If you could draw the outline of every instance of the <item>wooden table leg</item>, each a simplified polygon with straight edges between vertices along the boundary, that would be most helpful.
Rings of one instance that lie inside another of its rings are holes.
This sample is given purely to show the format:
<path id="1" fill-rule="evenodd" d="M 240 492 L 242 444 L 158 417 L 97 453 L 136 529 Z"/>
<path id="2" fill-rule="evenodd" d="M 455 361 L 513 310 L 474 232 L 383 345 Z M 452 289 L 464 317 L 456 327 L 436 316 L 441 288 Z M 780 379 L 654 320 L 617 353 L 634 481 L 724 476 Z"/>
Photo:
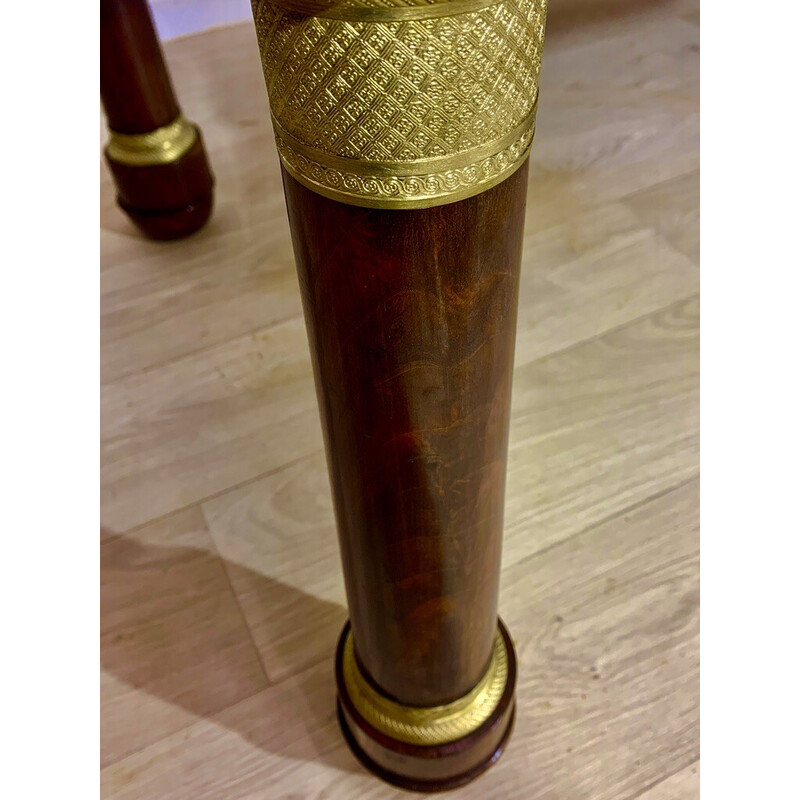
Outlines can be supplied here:
<path id="1" fill-rule="evenodd" d="M 101 95 L 109 127 L 110 137 L 105 154 L 117 188 L 119 206 L 148 237 L 164 240 L 180 238 L 195 232 L 207 222 L 213 205 L 213 180 L 199 128 L 184 117 L 177 103 L 161 50 L 145 0 L 101 0 Z"/>
<path id="2" fill-rule="evenodd" d="M 418 5 L 304 0 L 255 0 L 254 15 L 282 166 L 284 186 L 321 410 L 350 615 L 336 654 L 339 717 L 346 739 L 363 764 L 388 781 L 416 790 L 441 790 L 465 783 L 494 763 L 508 740 L 514 719 L 516 662 L 511 639 L 497 613 L 515 327 L 530 145 L 533 138 L 545 10 L 544 0 L 502 0 Z"/>
<path id="3" fill-rule="evenodd" d="M 323 198 L 287 175 L 283 176 L 328 451 L 350 614 L 336 660 L 341 719 L 349 742 L 364 763 L 384 777 L 410 788 L 446 788 L 468 780 L 495 761 L 509 736 L 514 707 L 515 657 L 511 642 L 497 615 L 511 384 L 527 171 L 525 164 L 505 182 L 473 198 L 424 210 L 369 210 Z"/>

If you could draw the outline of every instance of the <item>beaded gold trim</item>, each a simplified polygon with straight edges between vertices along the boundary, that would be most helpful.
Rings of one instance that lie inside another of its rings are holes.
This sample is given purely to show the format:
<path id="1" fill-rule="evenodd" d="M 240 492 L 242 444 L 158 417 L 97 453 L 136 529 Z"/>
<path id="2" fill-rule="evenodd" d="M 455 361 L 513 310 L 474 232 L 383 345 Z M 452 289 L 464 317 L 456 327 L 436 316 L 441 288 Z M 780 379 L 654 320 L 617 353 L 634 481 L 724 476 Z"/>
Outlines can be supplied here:
<path id="1" fill-rule="evenodd" d="M 119 163 L 135 166 L 152 166 L 175 162 L 189 151 L 197 139 L 197 128 L 181 114 L 172 123 L 149 132 L 141 134 L 123 134 L 113 130 L 109 131 L 110 136 L 106 151 L 108 158 Z"/>
<path id="2" fill-rule="evenodd" d="M 278 148 L 285 169 L 308 188 L 342 202 L 376 208 L 419 208 L 451 202 L 477 194 L 506 179 L 524 162 L 533 139 L 547 0 L 251 0 Z"/>
<path id="3" fill-rule="evenodd" d="M 415 707 L 403 705 L 387 698 L 375 690 L 360 671 L 355 656 L 353 636 L 350 631 L 344 646 L 342 663 L 343 679 L 349 696 L 356 709 L 372 727 L 396 740 L 412 744 L 426 746 L 443 744 L 461 739 L 476 730 L 488 720 L 497 707 L 505 689 L 508 676 L 508 657 L 502 634 L 498 631 L 495 639 L 489 667 L 478 685 L 465 696 L 445 705 L 430 707 Z"/>

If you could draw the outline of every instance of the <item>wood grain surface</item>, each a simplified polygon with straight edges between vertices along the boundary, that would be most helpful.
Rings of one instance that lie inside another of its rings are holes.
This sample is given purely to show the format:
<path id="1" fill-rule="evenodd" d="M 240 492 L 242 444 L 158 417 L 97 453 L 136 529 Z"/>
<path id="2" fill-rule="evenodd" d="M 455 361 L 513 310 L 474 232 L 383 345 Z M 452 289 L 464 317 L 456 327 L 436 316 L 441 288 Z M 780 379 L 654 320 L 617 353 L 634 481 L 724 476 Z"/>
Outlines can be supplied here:
<path id="1" fill-rule="evenodd" d="M 119 800 L 234 800 L 238 798 L 402 798 L 410 795 L 382 784 L 360 768 L 341 738 L 335 716 L 332 653 L 347 611 L 306 333 L 254 33 L 249 23 L 170 42 L 164 48 L 181 104 L 201 126 L 217 178 L 217 211 L 206 229 L 185 242 L 163 245 L 143 240 L 116 208 L 109 174 L 101 175 L 102 317 L 102 794 Z M 698 4 L 554 0 L 550 14 L 536 143 L 531 157 L 513 390 L 500 610 L 515 638 L 519 657 L 518 715 L 510 746 L 497 766 L 453 797 L 685 800 L 699 796 L 698 624 Z"/>
<path id="2" fill-rule="evenodd" d="M 486 673 L 495 640 L 518 289 L 528 169 L 527 162 L 502 183 L 472 198 L 428 209 L 393 211 L 359 208 L 322 197 L 284 173 L 287 206 L 316 379 L 353 637 L 360 668 L 388 697 L 410 706 L 442 706 L 468 694 Z"/>

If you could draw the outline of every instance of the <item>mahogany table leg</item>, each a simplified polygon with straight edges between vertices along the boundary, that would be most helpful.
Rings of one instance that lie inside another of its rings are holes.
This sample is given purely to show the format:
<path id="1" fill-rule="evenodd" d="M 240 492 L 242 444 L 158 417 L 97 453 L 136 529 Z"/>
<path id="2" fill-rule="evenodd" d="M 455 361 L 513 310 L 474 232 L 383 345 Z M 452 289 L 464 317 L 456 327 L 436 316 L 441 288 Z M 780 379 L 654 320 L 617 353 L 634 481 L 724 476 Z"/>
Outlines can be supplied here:
<path id="1" fill-rule="evenodd" d="M 200 229 L 210 217 L 213 201 L 213 180 L 199 128 L 184 117 L 177 103 L 161 50 L 145 0 L 101 0 L 101 95 L 109 127 L 110 137 L 105 154 L 117 188 L 119 206 L 148 237 L 165 240 L 184 237 Z"/>
<path id="2" fill-rule="evenodd" d="M 316 380 L 350 614 L 335 655 L 339 717 L 346 740 L 363 764 L 386 780 L 416 790 L 441 790 L 465 783 L 494 763 L 509 739 L 515 712 L 516 661 L 511 639 L 497 612 L 515 327 L 530 143 L 533 137 L 545 11 L 545 0 L 482 0 L 372 3 L 366 0 L 252 0 L 283 174 L 284 188 Z"/>
<path id="3" fill-rule="evenodd" d="M 283 176 L 327 446 L 355 649 L 347 651 L 348 627 L 340 644 L 336 667 L 343 725 L 363 761 L 389 779 L 407 786 L 444 788 L 461 783 L 493 762 L 506 740 L 513 712 L 515 661 L 512 645 L 497 616 L 507 445 L 518 286 L 527 178 L 527 162 L 503 183 L 475 197 L 425 210 L 368 210 L 328 199 Z M 442 725 L 415 723 L 415 709 L 455 703 L 460 709 L 491 667 L 495 672 L 462 720 L 454 711 Z M 395 704 L 381 717 L 381 698 L 368 696 L 371 685 Z M 486 716 L 473 730 L 470 721 Z"/>

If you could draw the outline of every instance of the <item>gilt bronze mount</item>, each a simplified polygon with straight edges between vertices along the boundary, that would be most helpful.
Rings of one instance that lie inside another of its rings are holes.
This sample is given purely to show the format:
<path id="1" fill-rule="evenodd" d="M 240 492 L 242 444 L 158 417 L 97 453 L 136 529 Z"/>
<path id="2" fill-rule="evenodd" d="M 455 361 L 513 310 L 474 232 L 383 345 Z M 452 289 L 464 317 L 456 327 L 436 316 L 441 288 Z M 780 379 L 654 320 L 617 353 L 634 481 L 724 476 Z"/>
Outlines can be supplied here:
<path id="1" fill-rule="evenodd" d="M 472 196 L 504 180 L 525 161 L 533 140 L 546 6 L 545 0 L 429 0 L 423 3 L 406 0 L 253 0 L 253 9 L 278 150 L 285 169 L 303 185 L 333 199 L 373 208 L 423 208 Z"/>

